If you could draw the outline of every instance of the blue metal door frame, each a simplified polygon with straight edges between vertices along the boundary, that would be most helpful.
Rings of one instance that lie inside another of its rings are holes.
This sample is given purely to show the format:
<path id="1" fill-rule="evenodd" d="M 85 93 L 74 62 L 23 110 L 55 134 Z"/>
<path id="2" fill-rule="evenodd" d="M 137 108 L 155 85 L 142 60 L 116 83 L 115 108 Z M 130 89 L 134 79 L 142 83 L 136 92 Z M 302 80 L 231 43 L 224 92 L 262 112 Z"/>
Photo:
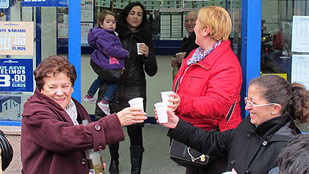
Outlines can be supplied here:
<path id="1" fill-rule="evenodd" d="M 242 20 L 241 27 L 242 36 L 241 47 L 241 61 L 243 81 L 242 89 L 241 94 L 242 99 L 246 96 L 248 92 L 248 88 L 250 80 L 259 76 L 260 76 L 260 63 L 261 57 L 260 59 L 261 43 L 261 20 L 262 22 L 261 16 L 262 0 L 242 0 L 241 14 L 241 22 Z M 249 114 L 245 110 L 245 105 L 243 100 L 241 100 L 241 109 L 242 117 L 244 118 Z"/>
<path id="2" fill-rule="evenodd" d="M 77 76 L 74 87 L 74 92 L 71 97 L 73 97 L 80 102 L 81 102 L 81 0 L 69 0 L 68 3 L 69 15 L 68 40 L 68 58 L 70 62 L 74 65 L 76 70 Z"/>
<path id="3" fill-rule="evenodd" d="M 260 74 L 260 61 L 261 39 L 261 10 L 262 0 L 242 0 L 242 5 L 241 9 L 242 33 L 241 56 L 242 58 L 241 63 L 243 74 L 243 82 L 241 94 L 242 98 L 246 96 L 248 91 L 248 87 L 250 80 L 259 76 Z M 80 13 L 81 9 L 80 4 L 81 0 L 69 0 L 69 28 L 68 53 L 69 61 L 75 66 L 77 73 L 77 78 L 74 89 L 73 97 L 79 101 L 81 101 L 81 60 L 80 25 Z M 247 114 L 244 108 L 245 108 L 243 100 L 241 100 L 242 112 L 243 119 Z"/>

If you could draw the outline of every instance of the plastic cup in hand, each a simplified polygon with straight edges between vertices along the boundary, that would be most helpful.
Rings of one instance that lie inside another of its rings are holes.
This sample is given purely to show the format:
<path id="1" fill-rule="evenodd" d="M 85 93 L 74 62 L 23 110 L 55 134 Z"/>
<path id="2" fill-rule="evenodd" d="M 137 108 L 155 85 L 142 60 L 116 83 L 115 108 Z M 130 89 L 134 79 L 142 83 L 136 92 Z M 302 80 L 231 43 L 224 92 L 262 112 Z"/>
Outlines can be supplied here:
<path id="1" fill-rule="evenodd" d="M 161 102 L 159 102 L 153 105 L 155 106 L 158 117 L 159 124 L 160 123 L 166 123 L 168 122 L 167 109 L 167 103 Z"/>
<path id="2" fill-rule="evenodd" d="M 144 44 L 142 43 L 136 43 L 137 45 L 137 53 L 138 55 L 142 55 L 144 54 L 140 52 L 140 47 L 139 49 L 140 44 Z"/>
<path id="3" fill-rule="evenodd" d="M 134 98 L 128 101 L 128 102 L 132 108 L 133 107 L 140 108 L 144 111 L 143 102 L 143 98 L 141 97 L 136 97 L 138 98 Z"/>
<path id="4" fill-rule="evenodd" d="M 172 91 L 163 91 L 162 93 L 161 91 L 161 95 L 162 101 L 163 103 L 167 103 L 168 105 L 172 105 L 172 103 L 168 101 L 168 99 L 172 99 L 172 97 L 167 96 L 172 93 L 174 92 Z"/>

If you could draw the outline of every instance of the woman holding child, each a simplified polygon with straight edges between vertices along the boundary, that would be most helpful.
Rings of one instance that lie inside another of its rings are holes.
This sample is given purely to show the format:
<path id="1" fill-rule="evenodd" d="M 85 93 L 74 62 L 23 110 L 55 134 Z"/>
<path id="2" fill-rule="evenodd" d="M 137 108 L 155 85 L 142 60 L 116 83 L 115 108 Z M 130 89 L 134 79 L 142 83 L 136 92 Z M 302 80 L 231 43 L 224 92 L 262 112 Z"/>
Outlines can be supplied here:
<path id="1" fill-rule="evenodd" d="M 130 55 L 128 59 L 126 59 L 124 72 L 120 80 L 118 88 L 113 99 L 110 103 L 110 107 L 111 113 L 116 112 L 124 108 L 129 106 L 128 101 L 133 98 L 138 97 L 142 97 L 144 100 L 144 108 L 146 108 L 146 82 L 145 75 L 154 76 L 157 71 L 157 64 L 154 52 L 151 32 L 149 23 L 146 17 L 146 12 L 144 6 L 138 2 L 131 2 L 120 13 L 117 23 L 116 32 L 118 33 L 124 49 L 128 50 Z M 128 126 L 127 129 L 130 140 L 131 171 L 132 174 L 137 174 L 141 173 L 142 160 L 144 149 L 143 145 L 142 128 L 143 124 L 135 124 L 137 125 Z M 109 145 L 111 160 L 109 170 L 111 174 L 118 174 L 119 172 L 118 165 L 119 167 L 119 143 Z M 96 116 L 99 118 L 105 115 L 96 108 Z M 102 87 L 99 93 L 99 97 L 103 96 L 104 87 Z M 137 43 L 141 43 L 139 47 L 140 54 L 137 53 Z"/>

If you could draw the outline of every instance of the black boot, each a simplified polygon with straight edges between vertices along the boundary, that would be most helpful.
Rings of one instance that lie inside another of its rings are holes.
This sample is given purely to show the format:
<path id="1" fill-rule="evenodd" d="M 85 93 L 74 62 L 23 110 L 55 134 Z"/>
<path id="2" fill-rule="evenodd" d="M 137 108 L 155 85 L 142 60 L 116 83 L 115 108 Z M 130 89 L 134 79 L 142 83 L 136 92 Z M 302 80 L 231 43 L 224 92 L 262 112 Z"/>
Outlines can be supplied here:
<path id="1" fill-rule="evenodd" d="M 110 174 L 118 174 L 119 172 L 119 167 L 118 169 L 119 163 L 119 159 L 118 161 L 119 156 L 118 152 L 119 148 L 119 143 L 117 143 L 109 145 L 109 149 L 111 157 L 111 160 L 110 164 L 109 169 Z"/>
<path id="2" fill-rule="evenodd" d="M 131 146 L 130 148 L 131 164 L 131 174 L 140 174 L 141 172 L 142 159 L 143 157 L 144 148 L 140 146 Z"/>

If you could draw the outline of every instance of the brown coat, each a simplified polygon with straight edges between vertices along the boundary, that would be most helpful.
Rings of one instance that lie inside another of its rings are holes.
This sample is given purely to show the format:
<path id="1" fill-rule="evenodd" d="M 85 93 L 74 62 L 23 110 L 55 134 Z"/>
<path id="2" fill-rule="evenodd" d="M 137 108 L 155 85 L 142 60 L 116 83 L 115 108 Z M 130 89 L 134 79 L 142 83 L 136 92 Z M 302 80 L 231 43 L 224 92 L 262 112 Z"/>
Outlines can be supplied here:
<path id="1" fill-rule="evenodd" d="M 103 118 L 86 126 L 82 125 L 74 125 L 69 116 L 64 109 L 53 100 L 36 90 L 34 95 L 28 99 L 24 106 L 24 111 L 22 115 L 21 148 L 21 158 L 23 166 L 22 173 L 27 174 L 36 174 L 40 173 L 45 174 L 88 174 L 88 165 L 84 151 L 92 148 L 96 151 L 105 149 L 106 145 L 118 142 L 124 140 L 124 134 L 118 118 L 117 119 L 116 113 Z M 78 114 L 78 118 L 79 124 L 83 120 L 87 119 L 90 123 L 90 117 L 86 111 L 80 103 L 73 99 L 77 108 Z"/>

